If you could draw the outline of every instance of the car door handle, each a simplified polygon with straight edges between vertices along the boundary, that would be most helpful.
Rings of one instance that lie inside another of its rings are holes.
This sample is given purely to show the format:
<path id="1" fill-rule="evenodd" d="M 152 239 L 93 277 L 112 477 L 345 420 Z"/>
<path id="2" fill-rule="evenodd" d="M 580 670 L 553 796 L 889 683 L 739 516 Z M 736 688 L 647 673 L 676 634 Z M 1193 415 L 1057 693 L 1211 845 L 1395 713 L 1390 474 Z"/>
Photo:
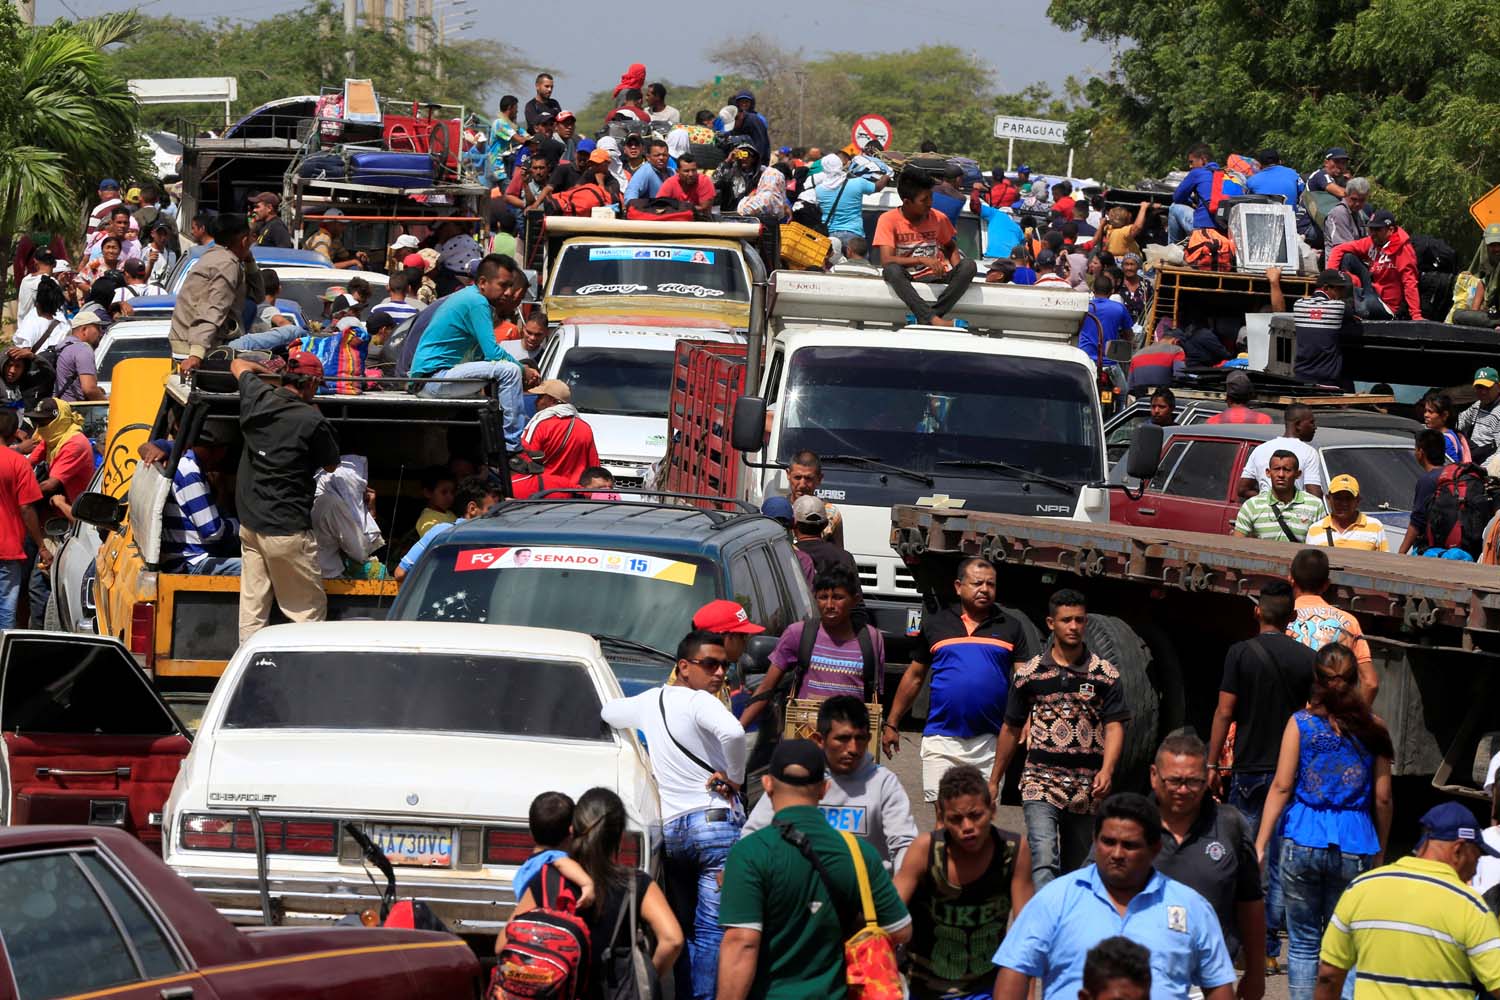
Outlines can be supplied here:
<path id="1" fill-rule="evenodd" d="M 1156 509 L 1152 508 L 1137 508 L 1137 514 L 1145 516 L 1155 516 L 1157 513 Z"/>
<path id="2" fill-rule="evenodd" d="M 176 986 L 162 989 L 159 994 L 161 1000 L 192 1000 L 195 994 L 193 986 Z"/>
<path id="3" fill-rule="evenodd" d="M 122 766 L 110 769 L 68 769 L 41 767 L 36 768 L 35 773 L 36 779 L 59 778 L 100 777 L 114 777 L 120 780 L 130 780 L 132 771 L 131 766 Z"/>

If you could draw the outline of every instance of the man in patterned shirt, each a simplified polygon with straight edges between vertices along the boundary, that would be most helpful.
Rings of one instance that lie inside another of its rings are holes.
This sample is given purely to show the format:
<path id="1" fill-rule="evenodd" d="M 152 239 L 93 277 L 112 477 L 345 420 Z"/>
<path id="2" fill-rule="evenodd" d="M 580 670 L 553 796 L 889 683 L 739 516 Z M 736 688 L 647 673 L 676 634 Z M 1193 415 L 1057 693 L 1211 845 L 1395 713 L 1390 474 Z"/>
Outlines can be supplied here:
<path id="1" fill-rule="evenodd" d="M 1088 650 L 1084 641 L 1087 617 L 1085 596 L 1075 590 L 1063 589 L 1051 595 L 1047 624 L 1053 635 L 1043 652 L 1016 667 L 990 782 L 995 788 L 1006 771 L 1028 719 L 1030 735 L 1021 782 L 1021 797 L 1036 889 L 1086 863 L 1093 832 L 1093 805 L 1110 794 L 1113 773 L 1122 751 L 1125 725 L 1130 716 L 1116 667 Z"/>

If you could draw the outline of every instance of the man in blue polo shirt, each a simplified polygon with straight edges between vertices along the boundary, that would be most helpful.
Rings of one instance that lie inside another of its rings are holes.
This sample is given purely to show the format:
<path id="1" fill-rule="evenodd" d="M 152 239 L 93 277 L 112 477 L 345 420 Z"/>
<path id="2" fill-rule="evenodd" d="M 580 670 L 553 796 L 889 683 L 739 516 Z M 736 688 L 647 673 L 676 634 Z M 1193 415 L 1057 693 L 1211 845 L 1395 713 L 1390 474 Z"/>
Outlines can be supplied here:
<path id="1" fill-rule="evenodd" d="M 931 673 L 930 706 L 920 750 L 924 799 L 936 805 L 939 781 L 950 767 L 967 763 L 985 770 L 994 760 L 997 735 L 1003 722 L 1014 661 L 1034 655 L 1017 620 L 996 604 L 996 572 L 993 564 L 982 558 L 969 558 L 959 565 L 955 588 L 960 602 L 927 618 L 911 662 L 902 679 L 880 737 L 887 754 L 895 754 L 899 744 L 899 722 L 914 701 L 930 669 Z"/>
<path id="2" fill-rule="evenodd" d="M 1258 157 L 1261 168 L 1247 179 L 1247 187 L 1251 193 L 1265 195 L 1280 195 L 1285 204 L 1297 207 L 1299 197 L 1306 186 L 1301 176 L 1293 169 L 1282 164 L 1278 150 L 1268 148 L 1261 150 Z"/>
<path id="3" fill-rule="evenodd" d="M 1107 938 L 1124 935 L 1150 951 L 1152 1000 L 1182 1000 L 1195 985 L 1203 991 L 1204 1000 L 1233 1000 L 1236 974 L 1214 909 L 1200 894 L 1156 871 L 1152 865 L 1162 846 L 1161 817 L 1154 803 L 1139 794 L 1120 793 L 1106 800 L 1094 818 L 1094 855 L 1096 862 L 1046 884 L 1021 911 L 992 959 L 998 968 L 994 1000 L 1026 1000 L 1031 978 L 1042 979 L 1042 1000 L 1074 1000 L 1079 994 L 1088 950 Z"/>

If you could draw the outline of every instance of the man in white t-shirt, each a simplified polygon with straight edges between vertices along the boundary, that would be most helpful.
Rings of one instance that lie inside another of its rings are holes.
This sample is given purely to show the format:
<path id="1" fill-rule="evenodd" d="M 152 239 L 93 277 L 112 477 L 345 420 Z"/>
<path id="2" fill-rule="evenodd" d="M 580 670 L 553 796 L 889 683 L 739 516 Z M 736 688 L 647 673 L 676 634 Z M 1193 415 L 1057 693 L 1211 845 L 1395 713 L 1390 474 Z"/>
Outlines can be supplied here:
<path id="1" fill-rule="evenodd" d="M 1294 403 L 1285 410 L 1285 435 L 1259 444 L 1249 455 L 1238 485 L 1238 497 L 1243 500 L 1270 489 L 1268 470 L 1270 458 L 1277 450 L 1287 450 L 1297 455 L 1299 462 L 1299 475 L 1296 486 L 1311 495 L 1320 498 L 1324 495 L 1327 478 L 1320 454 L 1311 444 L 1317 429 L 1316 418 L 1311 408 L 1304 404 Z"/>
<path id="2" fill-rule="evenodd" d="M 644 732 L 660 798 L 669 899 L 687 938 L 687 962 L 677 965 L 678 996 L 713 996 L 717 976 L 717 961 L 722 932 L 718 925 L 720 878 L 730 849 L 738 839 L 745 819 L 736 798 L 745 776 L 747 753 L 744 729 L 717 697 L 731 664 L 719 634 L 693 630 L 677 646 L 676 683 L 610 702 L 602 707 L 601 718 L 613 728 Z"/>

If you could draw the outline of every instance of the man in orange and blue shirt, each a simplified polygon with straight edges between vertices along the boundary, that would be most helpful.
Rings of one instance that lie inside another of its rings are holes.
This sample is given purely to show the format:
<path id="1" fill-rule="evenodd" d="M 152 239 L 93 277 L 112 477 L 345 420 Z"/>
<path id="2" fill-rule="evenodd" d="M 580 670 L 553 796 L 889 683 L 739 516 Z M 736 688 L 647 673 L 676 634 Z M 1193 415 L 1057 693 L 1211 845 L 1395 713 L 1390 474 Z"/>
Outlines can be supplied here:
<path id="1" fill-rule="evenodd" d="M 895 754 L 899 743 L 898 725 L 931 671 L 930 706 L 920 749 L 924 800 L 936 804 L 940 779 L 953 765 L 970 764 L 986 772 L 994 760 L 997 735 L 1003 723 L 1014 663 L 1036 654 L 1016 618 L 996 604 L 996 572 L 993 564 L 982 558 L 969 558 L 960 564 L 955 585 L 959 605 L 944 609 L 925 620 L 913 657 L 897 691 L 880 737 L 887 754 Z"/>

